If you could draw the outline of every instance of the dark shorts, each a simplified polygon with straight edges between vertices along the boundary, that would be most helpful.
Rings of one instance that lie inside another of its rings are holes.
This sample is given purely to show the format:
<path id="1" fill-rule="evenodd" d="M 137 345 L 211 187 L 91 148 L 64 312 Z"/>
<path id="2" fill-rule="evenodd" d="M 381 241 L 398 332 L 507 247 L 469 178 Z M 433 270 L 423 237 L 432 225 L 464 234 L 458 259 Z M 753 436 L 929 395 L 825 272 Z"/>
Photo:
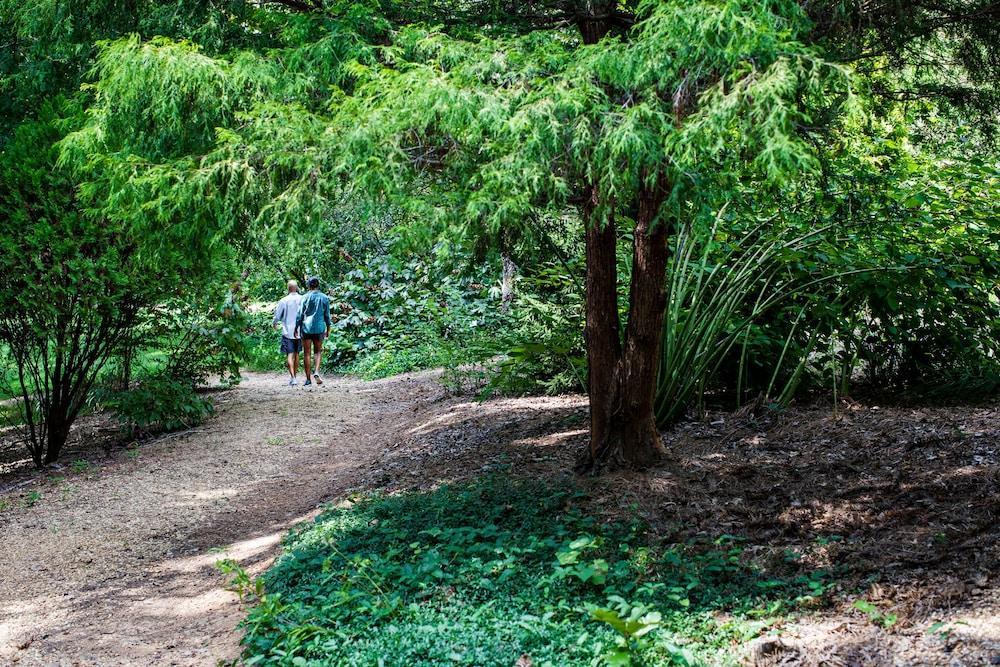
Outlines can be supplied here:
<path id="1" fill-rule="evenodd" d="M 302 339 L 312 341 L 316 345 L 322 346 L 323 340 L 326 338 L 324 333 L 302 333 Z"/>
<path id="2" fill-rule="evenodd" d="M 281 353 L 287 354 L 302 352 L 302 341 L 299 339 L 292 339 L 282 336 L 280 347 Z"/>

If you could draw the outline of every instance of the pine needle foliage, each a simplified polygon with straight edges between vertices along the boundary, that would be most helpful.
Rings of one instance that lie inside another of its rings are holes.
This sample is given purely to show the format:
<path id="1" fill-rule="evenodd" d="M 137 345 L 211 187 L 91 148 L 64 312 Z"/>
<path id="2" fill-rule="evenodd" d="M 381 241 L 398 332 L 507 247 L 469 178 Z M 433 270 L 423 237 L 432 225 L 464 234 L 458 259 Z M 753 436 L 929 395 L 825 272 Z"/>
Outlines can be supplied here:
<path id="1" fill-rule="evenodd" d="M 258 256 L 292 230 L 324 224 L 354 226 L 359 211 L 390 211 L 400 239 L 481 245 L 482 240 L 531 236 L 536 219 L 572 216 L 631 235 L 646 193 L 667 188 L 645 233 L 662 225 L 674 236 L 696 235 L 697 225 L 752 181 L 762 197 L 823 176 L 823 149 L 832 129 L 867 123 L 881 111 L 874 100 L 938 94 L 985 111 L 996 98 L 996 7 L 978 0 L 949 0 L 904 11 L 897 5 L 820 2 L 726 0 L 610 2 L 547 1 L 514 8 L 491 1 L 400 3 L 384 0 L 270 0 L 263 2 L 141 3 L 131 12 L 109 2 L 75 2 L 2 3 L 0 26 L 8 29 L 14 46 L 1 62 L 3 91 L 23 106 L 57 90 L 72 92 L 87 108 L 87 121 L 61 142 L 59 166 L 76 180 L 79 205 L 90 219 L 109 221 L 152 243 L 143 247 L 150 265 L 159 253 L 187 247 L 193 260 L 208 263 L 220 246 L 231 244 Z M 2 107 L 4 129 L 23 121 L 24 113 Z M 587 37 L 587 25 L 598 19 L 606 24 L 600 39 Z M 941 64 L 928 75 L 927 61 Z"/>
<path id="2" fill-rule="evenodd" d="M 358 34 L 341 55 L 325 52 L 322 60 L 340 63 L 338 70 L 323 73 L 330 90 L 323 110 L 311 99 L 318 86 L 303 84 L 300 75 L 329 39 L 298 48 L 211 58 L 191 44 L 127 39 L 104 45 L 95 71 L 97 96 L 86 154 L 101 143 L 120 160 L 125 155 L 159 158 L 198 155 L 198 162 L 181 166 L 186 176 L 166 185 L 171 201 L 189 199 L 200 190 L 186 191 L 187 179 L 222 194 L 223 208 L 257 217 L 264 210 L 299 214 L 344 188 L 363 198 L 397 197 L 401 207 L 430 229 L 459 225 L 474 234 L 518 225 L 537 208 L 572 206 L 584 179 L 595 181 L 608 196 L 627 203 L 645 175 L 665 168 L 675 175 L 675 205 L 690 199 L 705 168 L 743 168 L 746 161 L 776 178 L 812 166 L 811 149 L 802 130 L 812 120 L 801 100 L 841 99 L 850 94 L 850 74 L 801 41 L 809 22 L 795 3 L 704 3 L 647 3 L 639 7 L 640 22 L 627 39 L 583 47 L 568 29 L 461 39 L 429 26 L 409 25 L 393 32 L 387 45 L 366 45 Z M 242 172 L 241 185 L 257 190 L 250 180 L 264 180 L 264 190 L 248 204 L 235 182 Z M 248 155 L 266 156 L 260 164 L 238 163 Z"/>

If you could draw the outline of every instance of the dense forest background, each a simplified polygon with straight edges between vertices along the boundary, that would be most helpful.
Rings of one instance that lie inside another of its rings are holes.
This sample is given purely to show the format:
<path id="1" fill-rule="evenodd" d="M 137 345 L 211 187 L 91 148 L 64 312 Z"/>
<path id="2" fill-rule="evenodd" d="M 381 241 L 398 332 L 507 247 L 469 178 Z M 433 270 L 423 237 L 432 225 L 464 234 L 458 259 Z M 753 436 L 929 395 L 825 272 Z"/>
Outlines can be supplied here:
<path id="1" fill-rule="evenodd" d="M 0 661 L 112 663 L 477 666 L 776 664 L 999 664 L 997 394 L 1000 389 L 1000 4 L 983 0 L 523 0 L 0 0 L 0 545 Z M 333 308 L 323 387 L 288 386 L 271 314 L 288 280 L 318 276 Z M 367 382 L 432 367 L 438 372 Z"/>
<path id="2" fill-rule="evenodd" d="M 372 377 L 441 364 L 452 382 L 490 393 L 587 391 L 592 404 L 592 447 L 580 464 L 649 463 L 661 453 L 657 430 L 704 404 L 781 404 L 816 391 L 839 395 L 865 388 L 953 399 L 998 388 L 999 183 L 993 131 L 998 93 L 997 7 L 985 2 L 871 6 L 837 2 L 571 3 L 300 2 L 6 2 L 0 9 L 4 47 L 0 56 L 3 256 L 1 337 L 9 418 L 24 425 L 35 464 L 55 461 L 77 414 L 98 405 L 114 408 L 131 429 L 189 424 L 211 408 L 194 390 L 212 376 L 235 382 L 241 367 L 278 368 L 267 311 L 287 278 L 320 275 L 335 304 L 328 363 Z"/>

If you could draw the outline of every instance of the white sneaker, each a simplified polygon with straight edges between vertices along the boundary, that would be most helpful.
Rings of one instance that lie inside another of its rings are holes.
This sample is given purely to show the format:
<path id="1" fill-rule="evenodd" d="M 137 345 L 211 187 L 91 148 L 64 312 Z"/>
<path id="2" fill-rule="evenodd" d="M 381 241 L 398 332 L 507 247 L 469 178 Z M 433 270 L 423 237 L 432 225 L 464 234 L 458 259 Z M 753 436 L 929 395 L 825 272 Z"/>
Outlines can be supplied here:
<path id="1" fill-rule="evenodd" d="M 293 378 L 289 380 L 288 385 L 291 386 L 296 386 L 298 383 L 296 379 L 294 378 Z"/>
<path id="2" fill-rule="evenodd" d="M 313 379 L 317 385 L 323 385 L 323 381 L 318 374 L 314 374 Z"/>

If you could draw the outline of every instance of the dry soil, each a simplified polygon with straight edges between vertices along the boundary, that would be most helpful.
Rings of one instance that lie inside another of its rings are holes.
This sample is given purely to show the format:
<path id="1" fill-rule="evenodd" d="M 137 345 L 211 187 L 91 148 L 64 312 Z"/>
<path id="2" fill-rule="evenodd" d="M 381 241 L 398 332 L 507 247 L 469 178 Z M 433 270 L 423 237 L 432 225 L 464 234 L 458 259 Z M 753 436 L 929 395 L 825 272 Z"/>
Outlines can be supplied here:
<path id="1" fill-rule="evenodd" d="M 271 561 L 287 528 L 352 490 L 422 491 L 499 470 L 509 475 L 551 480 L 570 475 L 576 453 L 586 444 L 586 403 L 580 396 L 498 399 L 482 402 L 448 395 L 427 372 L 371 383 L 339 378 L 311 390 L 287 387 L 278 375 L 252 375 L 238 388 L 218 394 L 218 415 L 196 429 L 125 447 L 100 434 L 113 430 L 97 416 L 84 421 L 61 469 L 32 473 L 15 449 L 0 447 L 0 665 L 211 665 L 238 657 L 240 605 L 213 564 L 228 557 L 257 574 Z M 996 405 L 920 408 L 843 402 L 836 407 L 818 404 L 776 412 L 758 409 L 688 421 L 663 433 L 671 455 L 663 465 L 643 473 L 614 472 L 578 479 L 592 511 L 612 517 L 641 513 L 658 535 L 668 540 L 702 541 L 733 534 L 757 568 L 788 558 L 837 572 L 837 584 L 825 604 L 773 628 L 772 633 L 732 650 L 746 664 L 859 666 L 906 665 L 974 666 L 1000 664 L 1000 415 Z M 859 599 L 875 606 L 877 617 L 856 609 Z"/>
<path id="2" fill-rule="evenodd" d="M 6 474 L 0 476 L 0 665 L 211 665 L 238 657 L 240 606 L 215 565 L 218 560 L 233 559 L 253 573 L 261 572 L 276 552 L 281 537 L 293 523 L 313 516 L 317 507 L 357 484 L 357 473 L 379 453 L 387 438 L 406 431 L 445 396 L 438 384 L 423 376 L 406 376 L 375 384 L 334 377 L 318 388 L 289 387 L 279 375 L 250 374 L 239 387 L 219 394 L 217 415 L 195 430 L 164 436 L 129 448 L 98 446 L 90 436 L 103 429 L 88 419 L 62 466 L 40 475 L 25 471 L 23 462 L 8 455 Z"/>

